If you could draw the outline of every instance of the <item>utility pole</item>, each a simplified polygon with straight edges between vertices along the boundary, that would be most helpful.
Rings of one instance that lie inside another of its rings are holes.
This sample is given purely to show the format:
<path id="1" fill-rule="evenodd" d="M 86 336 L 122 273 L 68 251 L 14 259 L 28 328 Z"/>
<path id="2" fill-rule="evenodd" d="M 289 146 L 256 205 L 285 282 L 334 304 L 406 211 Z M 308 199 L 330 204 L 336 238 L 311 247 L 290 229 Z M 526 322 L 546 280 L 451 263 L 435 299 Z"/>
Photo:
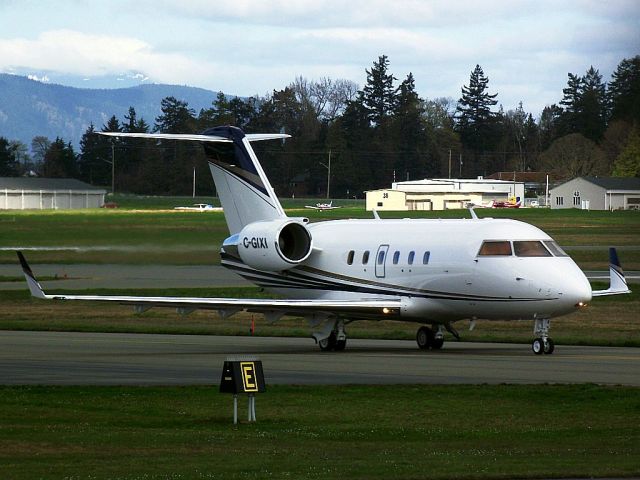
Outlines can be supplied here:
<path id="1" fill-rule="evenodd" d="M 110 163 L 111 163 L 112 169 L 112 195 L 116 194 L 115 193 L 115 141 L 113 138 L 111 142 L 111 147 L 112 159 Z"/>
<path id="2" fill-rule="evenodd" d="M 196 169 L 194 165 L 193 170 L 193 192 L 192 197 L 195 198 L 196 188 Z"/>
<path id="3" fill-rule="evenodd" d="M 450 148 L 449 150 L 449 163 L 448 168 L 448 178 L 451 179 L 451 158 L 452 153 Z"/>
<path id="4" fill-rule="evenodd" d="M 329 149 L 328 156 L 328 165 L 325 164 L 321 162 L 318 162 L 328 170 L 327 177 L 327 191 L 326 198 L 329 199 L 330 197 L 330 186 L 331 166 L 331 149 Z"/>

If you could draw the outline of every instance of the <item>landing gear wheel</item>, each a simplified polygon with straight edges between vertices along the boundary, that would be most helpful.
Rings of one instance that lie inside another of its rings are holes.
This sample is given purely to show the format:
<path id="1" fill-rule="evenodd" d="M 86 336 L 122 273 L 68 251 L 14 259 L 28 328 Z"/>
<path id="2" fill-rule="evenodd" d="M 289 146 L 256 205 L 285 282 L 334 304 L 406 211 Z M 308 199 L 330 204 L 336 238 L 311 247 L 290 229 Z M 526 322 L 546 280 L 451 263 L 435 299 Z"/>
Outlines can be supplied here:
<path id="1" fill-rule="evenodd" d="M 428 349 L 432 348 L 435 340 L 435 334 L 429 327 L 423 326 L 418 329 L 417 333 L 416 338 L 417 343 L 420 349 Z"/>
<path id="2" fill-rule="evenodd" d="M 532 349 L 535 355 L 540 355 L 544 353 L 544 342 L 542 338 L 535 338 L 532 343 Z"/>
<path id="3" fill-rule="evenodd" d="M 551 338 L 547 338 L 544 342 L 543 351 L 544 349 L 544 354 L 552 354 L 554 350 L 555 346 L 553 341 Z"/>
<path id="4" fill-rule="evenodd" d="M 444 339 L 443 337 L 437 338 L 438 337 L 434 338 L 431 348 L 434 350 L 440 350 L 442 347 L 444 343 Z"/>
<path id="5" fill-rule="evenodd" d="M 335 346 L 335 351 L 344 351 L 346 347 L 347 340 L 346 338 L 342 340 L 337 340 Z"/>
<path id="6" fill-rule="evenodd" d="M 323 351 L 330 351 L 336 349 L 337 343 L 336 335 L 334 331 L 328 337 L 319 341 L 318 344 L 322 352 Z M 346 342 L 345 340 L 345 344 L 346 346 Z"/>

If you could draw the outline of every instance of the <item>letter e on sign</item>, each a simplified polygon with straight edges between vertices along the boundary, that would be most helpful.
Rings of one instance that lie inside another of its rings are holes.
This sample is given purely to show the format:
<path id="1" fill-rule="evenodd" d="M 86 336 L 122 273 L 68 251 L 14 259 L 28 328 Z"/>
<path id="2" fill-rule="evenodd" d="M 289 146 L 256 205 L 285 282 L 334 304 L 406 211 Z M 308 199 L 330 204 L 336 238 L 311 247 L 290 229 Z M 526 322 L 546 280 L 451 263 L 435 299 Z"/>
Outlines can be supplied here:
<path id="1" fill-rule="evenodd" d="M 256 371 L 254 362 L 241 362 L 240 364 L 243 383 L 245 393 L 246 392 L 258 392 L 258 385 L 256 377 Z"/>

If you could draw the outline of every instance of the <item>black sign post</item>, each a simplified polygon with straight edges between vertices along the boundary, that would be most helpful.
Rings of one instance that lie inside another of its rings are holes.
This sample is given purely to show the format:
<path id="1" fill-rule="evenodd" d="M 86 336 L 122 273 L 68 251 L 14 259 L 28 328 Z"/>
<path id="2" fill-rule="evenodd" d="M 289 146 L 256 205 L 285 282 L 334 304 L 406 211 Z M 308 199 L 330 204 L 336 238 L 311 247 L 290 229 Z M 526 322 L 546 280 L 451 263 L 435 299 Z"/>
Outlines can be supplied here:
<path id="1" fill-rule="evenodd" d="M 234 357 L 227 359 L 224 363 L 220 385 L 220 393 L 232 393 L 234 398 L 234 424 L 237 424 L 237 404 L 238 394 L 247 394 L 249 402 L 248 405 L 248 422 L 256 422 L 255 409 L 255 394 L 266 392 L 265 384 L 262 366 L 262 362 L 254 358 L 240 358 Z"/>

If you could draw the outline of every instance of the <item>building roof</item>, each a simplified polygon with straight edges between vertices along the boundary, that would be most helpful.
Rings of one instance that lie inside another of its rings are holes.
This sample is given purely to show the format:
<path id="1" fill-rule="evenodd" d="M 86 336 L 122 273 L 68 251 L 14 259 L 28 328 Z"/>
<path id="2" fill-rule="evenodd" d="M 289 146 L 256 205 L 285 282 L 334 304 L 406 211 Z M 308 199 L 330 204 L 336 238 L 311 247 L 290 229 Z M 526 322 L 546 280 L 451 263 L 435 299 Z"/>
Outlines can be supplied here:
<path id="1" fill-rule="evenodd" d="M 86 191 L 87 190 L 93 190 L 97 192 L 106 192 L 105 188 L 96 187 L 76 179 L 62 178 L 25 177 L 24 177 L 0 177 L 0 190 L 78 190 Z"/>
<path id="2" fill-rule="evenodd" d="M 608 190 L 640 190 L 640 178 L 636 177 L 605 177 L 583 176 L 585 180 Z"/>
<path id="3" fill-rule="evenodd" d="M 555 181 L 556 177 L 551 173 L 546 172 L 530 171 L 521 172 L 519 171 L 500 171 L 484 177 L 486 179 L 492 179 L 508 181 L 513 181 L 515 176 L 515 180 L 519 182 L 530 182 L 545 183 L 548 174 L 550 181 Z"/>

